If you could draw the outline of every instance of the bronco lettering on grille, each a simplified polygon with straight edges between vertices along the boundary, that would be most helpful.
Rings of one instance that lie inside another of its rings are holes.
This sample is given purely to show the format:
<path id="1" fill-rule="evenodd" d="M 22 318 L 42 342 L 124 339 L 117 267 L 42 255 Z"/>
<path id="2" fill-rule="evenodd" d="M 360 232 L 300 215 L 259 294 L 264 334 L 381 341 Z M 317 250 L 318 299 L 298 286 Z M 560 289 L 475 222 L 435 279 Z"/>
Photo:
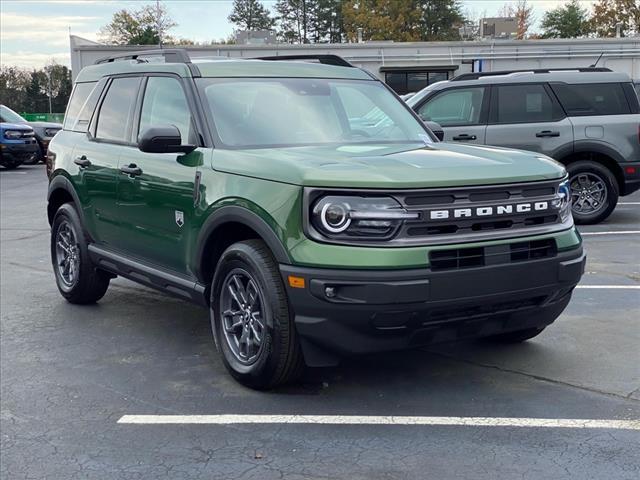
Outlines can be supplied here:
<path id="1" fill-rule="evenodd" d="M 453 218 L 470 218 L 494 216 L 534 212 L 540 212 L 549 210 L 549 201 L 541 201 L 530 203 L 521 203 L 505 205 L 488 206 L 468 208 L 449 209 L 435 210 L 431 210 L 429 217 L 432 220 L 439 220 Z"/>

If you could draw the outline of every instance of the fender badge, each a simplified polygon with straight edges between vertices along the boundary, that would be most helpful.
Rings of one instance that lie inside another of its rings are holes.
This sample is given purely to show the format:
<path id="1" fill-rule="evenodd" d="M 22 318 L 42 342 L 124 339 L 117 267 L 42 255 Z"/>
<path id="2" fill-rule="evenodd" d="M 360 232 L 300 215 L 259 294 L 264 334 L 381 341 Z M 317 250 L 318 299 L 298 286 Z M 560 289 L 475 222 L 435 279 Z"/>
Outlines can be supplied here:
<path id="1" fill-rule="evenodd" d="M 182 227 L 184 224 L 184 213 L 181 211 L 175 210 L 175 221 L 178 226 L 178 227 Z"/>

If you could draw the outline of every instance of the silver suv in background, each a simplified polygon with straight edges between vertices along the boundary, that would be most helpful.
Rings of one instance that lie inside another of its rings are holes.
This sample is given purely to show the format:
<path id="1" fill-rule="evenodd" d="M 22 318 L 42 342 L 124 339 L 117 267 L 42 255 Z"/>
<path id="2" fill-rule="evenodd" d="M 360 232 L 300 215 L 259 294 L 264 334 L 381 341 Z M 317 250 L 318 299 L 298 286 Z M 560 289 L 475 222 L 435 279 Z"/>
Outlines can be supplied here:
<path id="1" fill-rule="evenodd" d="M 432 84 L 407 100 L 407 104 L 425 121 L 438 122 L 444 129 L 444 141 L 514 148 L 533 151 L 546 155 L 566 165 L 570 177 L 574 217 L 577 223 L 588 224 L 600 222 L 607 218 L 616 206 L 618 198 L 640 189 L 640 104 L 631 79 L 625 74 L 613 72 L 605 68 L 585 68 L 569 70 L 539 70 L 471 73 L 463 74 L 451 80 Z"/>

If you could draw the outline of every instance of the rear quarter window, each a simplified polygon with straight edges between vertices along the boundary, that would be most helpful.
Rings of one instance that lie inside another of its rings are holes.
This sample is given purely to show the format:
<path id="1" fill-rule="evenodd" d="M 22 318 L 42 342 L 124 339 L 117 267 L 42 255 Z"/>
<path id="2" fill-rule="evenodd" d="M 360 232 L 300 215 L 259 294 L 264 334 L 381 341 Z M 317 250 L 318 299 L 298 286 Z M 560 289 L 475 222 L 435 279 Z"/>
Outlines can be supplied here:
<path id="1" fill-rule="evenodd" d="M 622 85 L 618 83 L 603 83 L 599 84 L 553 84 L 552 87 L 568 116 L 583 116 L 614 115 L 627 114 L 631 113 Z"/>
<path id="2" fill-rule="evenodd" d="M 63 125 L 63 130 L 74 130 L 78 117 L 82 111 L 87 109 L 84 108 L 86 103 L 97 84 L 97 82 L 88 82 L 84 83 L 77 83 L 74 88 L 66 110 Z M 92 114 L 95 103 L 91 109 Z"/>

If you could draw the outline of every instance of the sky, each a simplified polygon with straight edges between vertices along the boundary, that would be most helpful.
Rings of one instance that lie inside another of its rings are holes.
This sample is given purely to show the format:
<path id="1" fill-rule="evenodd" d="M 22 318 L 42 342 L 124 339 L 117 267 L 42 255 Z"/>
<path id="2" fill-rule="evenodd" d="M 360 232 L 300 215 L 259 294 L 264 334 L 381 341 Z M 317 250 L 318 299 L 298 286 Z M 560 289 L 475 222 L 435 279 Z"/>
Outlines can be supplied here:
<path id="1" fill-rule="evenodd" d="M 108 23 L 115 12 L 122 9 L 135 9 L 151 1 L 144 0 L 0 0 L 0 64 L 5 65 L 14 65 L 31 68 L 38 68 L 52 61 L 66 65 L 70 65 L 69 44 L 69 33 L 99 42 L 99 29 Z M 164 0 L 170 16 L 179 24 L 170 33 L 175 37 L 205 42 L 227 38 L 233 33 L 233 26 L 226 20 L 232 8 L 233 0 Z M 462 0 L 463 10 L 473 17 L 493 16 L 509 1 L 501 0 Z M 567 0 L 527 0 L 534 8 L 534 31 L 545 12 L 562 4 Z M 272 9 L 277 0 L 263 0 L 264 5 Z M 596 0 L 580 0 L 589 9 Z"/>

